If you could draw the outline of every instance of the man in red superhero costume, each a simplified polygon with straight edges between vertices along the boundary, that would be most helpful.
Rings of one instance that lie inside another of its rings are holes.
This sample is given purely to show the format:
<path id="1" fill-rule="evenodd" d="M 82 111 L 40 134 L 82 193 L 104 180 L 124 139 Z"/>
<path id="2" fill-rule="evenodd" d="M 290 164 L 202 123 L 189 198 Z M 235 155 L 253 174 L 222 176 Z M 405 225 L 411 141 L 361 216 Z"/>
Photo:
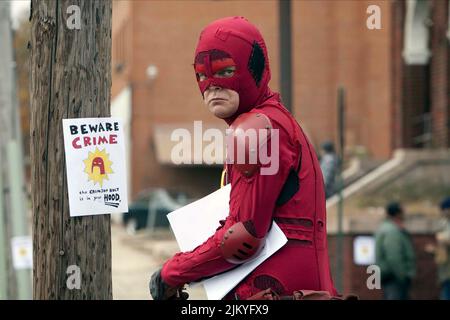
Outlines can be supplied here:
<path id="1" fill-rule="evenodd" d="M 258 159 L 257 164 L 247 161 L 252 150 L 245 146 L 245 163 L 237 163 L 235 155 L 232 162 L 226 164 L 226 176 L 231 185 L 229 215 L 211 237 L 192 251 L 178 253 L 166 262 L 160 270 L 154 273 L 150 282 L 150 290 L 154 299 L 171 299 L 183 285 L 225 272 L 254 257 L 264 245 L 265 238 L 273 221 L 277 223 L 288 239 L 287 244 L 261 264 L 224 298 L 246 299 L 268 288 L 279 295 L 292 295 L 295 290 L 307 290 L 328 291 L 332 296 L 336 294 L 330 273 L 327 243 L 325 197 L 323 179 L 315 151 L 295 119 L 282 105 L 279 95 L 269 89 L 270 71 L 266 45 L 258 29 L 242 17 L 229 17 L 212 22 L 202 31 L 196 51 L 194 66 L 199 87 L 207 106 L 214 115 L 225 120 L 233 131 L 228 139 L 234 139 L 235 145 L 242 144 L 241 132 L 249 129 L 273 131 L 277 130 L 279 137 L 279 146 L 270 152 L 278 157 L 278 170 L 271 174 L 263 174 L 262 170 L 267 166 Z M 270 141 L 272 136 L 269 132 L 265 140 Z"/>

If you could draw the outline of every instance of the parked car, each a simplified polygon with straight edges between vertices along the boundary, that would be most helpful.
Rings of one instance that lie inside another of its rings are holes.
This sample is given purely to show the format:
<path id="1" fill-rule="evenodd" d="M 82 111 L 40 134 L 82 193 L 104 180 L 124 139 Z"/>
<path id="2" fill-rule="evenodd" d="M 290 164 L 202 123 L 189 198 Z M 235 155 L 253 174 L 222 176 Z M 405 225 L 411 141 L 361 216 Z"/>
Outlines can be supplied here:
<path id="1" fill-rule="evenodd" d="M 187 204 L 192 201 L 185 192 L 171 191 L 161 188 L 155 188 L 153 189 L 148 189 L 139 193 L 135 200 L 129 206 L 129 212 L 123 215 L 123 222 L 129 234 L 135 234 L 138 230 L 142 230 L 148 228 L 169 228 L 169 222 L 166 216 L 169 213 Z"/>

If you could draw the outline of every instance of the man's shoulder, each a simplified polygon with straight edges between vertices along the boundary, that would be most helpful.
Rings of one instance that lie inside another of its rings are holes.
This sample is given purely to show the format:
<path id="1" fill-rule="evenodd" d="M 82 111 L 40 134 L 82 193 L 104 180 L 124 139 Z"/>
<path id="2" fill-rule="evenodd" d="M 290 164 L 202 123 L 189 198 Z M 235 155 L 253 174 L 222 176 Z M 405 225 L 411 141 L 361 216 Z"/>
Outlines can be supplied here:
<path id="1" fill-rule="evenodd" d="M 293 137 L 293 127 L 292 123 L 282 112 L 274 108 L 269 108 L 276 111 L 270 110 L 268 108 L 260 107 L 239 115 L 230 126 L 230 130 L 242 129 L 244 132 L 249 129 L 257 129 L 255 130 L 267 129 L 269 128 L 278 130 L 279 135 L 280 139 L 286 140 L 287 139 L 291 140 Z"/>
<path id="2" fill-rule="evenodd" d="M 254 113 L 260 113 L 265 115 L 272 121 L 278 124 L 284 128 L 292 126 L 292 120 L 296 121 L 290 112 L 281 105 L 276 106 L 272 104 L 265 104 L 253 109 L 249 112 Z"/>
<path id="3" fill-rule="evenodd" d="M 391 234 L 399 232 L 398 228 L 395 225 L 395 224 L 387 220 L 386 220 L 382 222 L 379 228 L 377 233 L 381 235 L 382 234 Z"/>
<path id="4" fill-rule="evenodd" d="M 300 130 L 296 129 L 302 127 L 300 125 L 292 115 L 281 105 L 277 106 L 270 104 L 264 104 L 256 108 L 251 110 L 250 113 L 257 113 L 265 115 L 270 121 L 274 129 L 278 130 L 280 135 L 284 140 L 288 139 L 292 142 L 299 139 L 294 138 L 299 134 Z"/>

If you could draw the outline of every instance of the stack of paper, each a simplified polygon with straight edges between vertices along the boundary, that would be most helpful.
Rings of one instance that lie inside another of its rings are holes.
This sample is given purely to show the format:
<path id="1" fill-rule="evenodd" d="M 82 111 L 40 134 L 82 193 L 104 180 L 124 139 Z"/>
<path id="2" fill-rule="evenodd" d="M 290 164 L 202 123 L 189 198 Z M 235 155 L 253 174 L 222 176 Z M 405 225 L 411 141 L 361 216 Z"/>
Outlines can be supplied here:
<path id="1" fill-rule="evenodd" d="M 229 213 L 230 183 L 228 185 L 199 200 L 168 214 L 168 219 L 170 223 L 181 251 L 188 251 L 192 250 L 202 243 L 215 233 L 216 229 L 220 226 L 219 221 L 225 219 Z M 234 269 L 229 271 L 205 280 L 201 282 L 205 289 L 208 299 L 213 300 L 221 299 L 249 274 L 260 264 L 283 246 L 287 242 L 287 238 L 274 221 L 272 227 L 267 237 L 265 248 L 261 252 L 258 257 Z"/>

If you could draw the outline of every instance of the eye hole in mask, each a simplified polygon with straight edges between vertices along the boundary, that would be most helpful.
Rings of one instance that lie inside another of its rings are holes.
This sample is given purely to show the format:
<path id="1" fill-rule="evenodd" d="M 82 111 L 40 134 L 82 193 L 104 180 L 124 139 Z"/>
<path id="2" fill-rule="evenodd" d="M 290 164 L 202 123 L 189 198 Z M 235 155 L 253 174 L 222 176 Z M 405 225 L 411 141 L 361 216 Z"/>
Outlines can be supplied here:
<path id="1" fill-rule="evenodd" d="M 213 77 L 216 78 L 230 78 L 234 76 L 236 68 L 235 66 L 228 66 L 230 67 L 226 67 L 214 73 Z M 202 72 L 197 72 L 196 74 L 198 82 L 199 81 L 203 81 L 207 79 L 208 78 L 206 74 Z"/>
<path id="2" fill-rule="evenodd" d="M 210 50 L 212 51 L 200 52 L 195 59 L 195 66 L 194 64 L 197 80 L 200 82 L 206 80 L 208 77 L 206 64 L 210 61 L 210 68 L 213 78 L 229 78 L 233 77 L 236 72 L 236 65 L 233 59 L 225 52 L 218 50 Z"/>

